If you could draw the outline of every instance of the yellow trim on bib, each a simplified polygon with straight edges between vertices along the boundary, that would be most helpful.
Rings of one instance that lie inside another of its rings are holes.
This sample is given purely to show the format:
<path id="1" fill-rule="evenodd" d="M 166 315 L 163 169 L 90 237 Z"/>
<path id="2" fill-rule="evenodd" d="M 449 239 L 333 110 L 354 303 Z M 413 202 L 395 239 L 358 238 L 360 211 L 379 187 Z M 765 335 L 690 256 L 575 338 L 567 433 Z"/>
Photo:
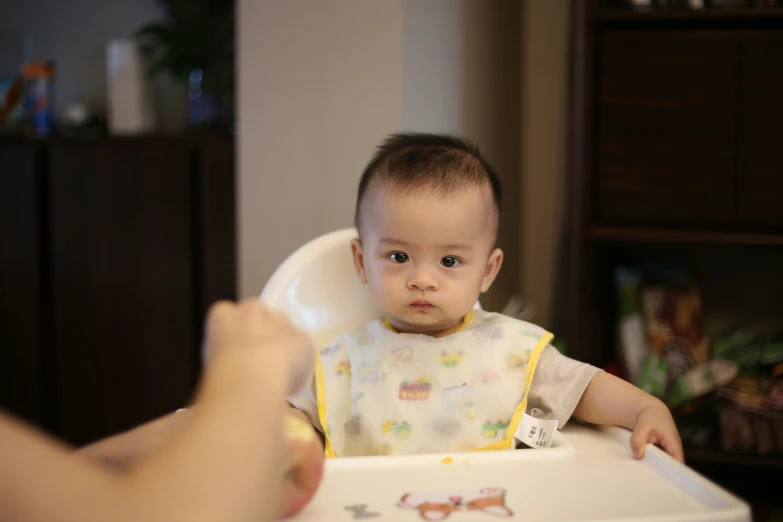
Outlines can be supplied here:
<path id="1" fill-rule="evenodd" d="M 450 334 L 448 335 L 452 335 L 461 331 L 472 321 L 474 314 L 474 310 L 472 309 L 463 317 L 463 321 L 458 329 Z M 390 322 L 389 318 L 385 318 L 383 322 L 383 326 L 388 330 L 396 334 L 400 333 Z"/>
<path id="2" fill-rule="evenodd" d="M 502 450 L 511 449 L 513 441 L 513 437 L 527 408 L 529 393 L 538 362 L 541 354 L 554 337 L 552 333 L 546 332 L 538 341 L 532 352 L 527 366 L 525 378 L 524 395 L 522 400 L 515 411 L 509 424 L 504 440 L 498 441 L 492 444 L 479 448 L 473 451 L 481 451 Z"/>
<path id="3" fill-rule="evenodd" d="M 315 367 L 316 393 L 318 415 L 321 426 L 323 430 L 325 446 L 324 456 L 328 458 L 334 458 L 335 454 L 330 437 L 327 421 L 325 383 L 320 353 L 316 356 Z"/>

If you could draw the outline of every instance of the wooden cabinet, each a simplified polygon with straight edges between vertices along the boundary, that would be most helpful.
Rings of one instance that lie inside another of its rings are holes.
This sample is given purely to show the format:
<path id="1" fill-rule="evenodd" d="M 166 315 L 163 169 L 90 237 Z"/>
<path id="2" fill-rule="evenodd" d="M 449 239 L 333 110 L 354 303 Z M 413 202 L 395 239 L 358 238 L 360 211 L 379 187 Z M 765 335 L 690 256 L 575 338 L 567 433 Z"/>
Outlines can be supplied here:
<path id="1" fill-rule="evenodd" d="M 691 274 L 700 286 L 705 316 L 705 332 L 712 339 L 739 325 L 764 326 L 771 332 L 783 331 L 783 154 L 780 129 L 783 124 L 783 9 L 737 8 L 693 10 L 679 7 L 639 10 L 616 8 L 629 3 L 606 0 L 572 0 L 572 62 L 570 94 L 568 205 L 567 292 L 561 308 L 569 355 L 600 366 L 618 358 L 615 274 L 618 267 L 679 267 Z M 776 477 L 783 465 L 782 458 L 722 452 L 716 441 L 685 449 L 687 462 L 749 500 L 780 500 Z"/>
<path id="2" fill-rule="evenodd" d="M 741 43 L 740 95 L 739 99 L 740 113 L 738 128 L 738 220 L 740 224 L 763 227 L 783 227 L 783 138 L 780 133 L 783 120 L 783 32 L 764 32 L 744 37 Z"/>
<path id="3" fill-rule="evenodd" d="M 17 250 L 17 259 L 3 255 L 3 275 L 15 279 L 16 296 L 4 293 L 0 303 L 16 313 L 2 316 L 2 360 L 9 360 L 16 376 L 0 384 L 0 406 L 13 410 L 78 445 L 130 427 L 183 406 L 193 390 L 199 368 L 202 321 L 208 305 L 216 299 L 234 297 L 235 263 L 233 140 L 218 136 L 198 138 L 151 138 L 91 140 L 56 140 L 29 145 L 24 141 L 2 147 L 0 157 L 13 156 L 17 161 L 3 163 L 3 195 L 16 204 L 3 206 L 5 228 L 26 248 Z M 30 398 L 26 404 L 14 398 L 22 393 Z M 6 332 L 18 332 L 15 343 L 11 337 Z M 31 147 L 37 154 L 24 152 Z"/>
<path id="4" fill-rule="evenodd" d="M 693 228 L 767 228 L 783 226 L 783 207 L 778 203 L 783 187 L 783 154 L 777 133 L 783 110 L 783 35 L 770 31 L 722 30 L 700 27 L 689 30 L 642 27 L 633 29 L 607 27 L 598 37 L 596 53 L 596 77 L 595 222 L 604 225 L 685 226 Z"/>
<path id="5" fill-rule="evenodd" d="M 602 33 L 599 44 L 597 140 L 596 218 L 602 223 L 639 224 L 660 223 L 729 224 L 734 216 L 735 129 L 737 85 L 736 76 L 738 58 L 736 39 L 719 32 L 675 32 L 618 30 Z"/>
<path id="6" fill-rule="evenodd" d="M 43 193 L 42 180 L 36 167 L 37 148 L 32 144 L 11 145 L 0 143 L 0 236 L 3 242 L 0 264 L 0 350 L 0 405 L 36 424 L 44 424 L 46 420 L 46 389 L 44 385 L 47 368 L 42 364 L 47 333 L 43 327 L 47 314 L 42 293 L 43 278 L 47 277 L 40 259 L 45 247 L 37 232 L 41 217 L 37 211 Z"/>
<path id="7" fill-rule="evenodd" d="M 55 311 L 56 395 L 62 436 L 80 443 L 92 439 L 96 433 L 112 433 L 182 406 L 193 388 L 196 353 L 195 349 L 194 270 L 191 254 L 194 239 L 191 224 L 191 184 L 189 148 L 184 142 L 144 141 L 112 141 L 52 144 L 51 150 L 51 198 Z"/>

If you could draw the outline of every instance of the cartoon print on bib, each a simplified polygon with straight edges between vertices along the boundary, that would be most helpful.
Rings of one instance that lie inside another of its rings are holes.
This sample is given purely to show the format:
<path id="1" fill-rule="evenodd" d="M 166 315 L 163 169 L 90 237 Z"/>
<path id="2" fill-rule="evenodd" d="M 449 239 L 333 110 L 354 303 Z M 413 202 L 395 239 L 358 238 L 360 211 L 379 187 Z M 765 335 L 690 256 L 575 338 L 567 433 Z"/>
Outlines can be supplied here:
<path id="1" fill-rule="evenodd" d="M 349 360 L 343 360 L 338 363 L 335 367 L 335 374 L 339 376 L 347 375 L 351 375 L 351 365 Z"/>
<path id="2" fill-rule="evenodd" d="M 488 438 L 497 438 L 501 431 L 503 431 L 507 429 L 511 421 L 502 422 L 504 421 L 490 422 L 492 421 L 486 421 L 482 426 L 482 433 L 483 437 Z"/>
<path id="3" fill-rule="evenodd" d="M 453 353 L 444 350 L 439 357 L 440 365 L 446 368 L 456 368 L 465 358 L 465 354 L 460 350 Z"/>
<path id="4" fill-rule="evenodd" d="M 390 427 L 390 431 L 399 439 L 406 439 L 410 437 L 411 431 L 411 426 L 406 420 L 401 423 L 392 423 Z"/>
<path id="5" fill-rule="evenodd" d="M 399 386 L 399 400 L 427 400 L 432 386 L 426 374 L 411 384 L 407 381 L 403 381 Z"/>
<path id="6" fill-rule="evenodd" d="M 506 358 L 506 369 L 509 371 L 521 370 L 526 368 L 529 357 L 525 354 L 521 354 L 509 353 Z"/>

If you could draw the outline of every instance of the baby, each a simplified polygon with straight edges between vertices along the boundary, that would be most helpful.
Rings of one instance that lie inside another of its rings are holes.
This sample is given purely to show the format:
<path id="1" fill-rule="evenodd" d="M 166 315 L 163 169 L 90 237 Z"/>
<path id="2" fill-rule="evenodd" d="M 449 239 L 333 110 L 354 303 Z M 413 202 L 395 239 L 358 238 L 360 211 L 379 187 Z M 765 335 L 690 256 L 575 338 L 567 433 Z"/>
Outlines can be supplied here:
<path id="1" fill-rule="evenodd" d="M 499 314 L 482 311 L 476 305 L 480 294 L 489 289 L 502 265 L 503 252 L 495 247 L 502 193 L 498 175 L 474 145 L 452 136 L 408 133 L 388 137 L 367 166 L 359 183 L 355 217 L 359 236 L 351 245 L 356 272 L 383 316 L 342 335 L 320 352 L 311 386 L 289 399 L 290 405 L 304 415 L 324 437 L 326 456 L 343 456 L 463 451 L 513 448 L 532 433 L 549 432 L 547 438 L 532 437 L 533 445 L 547 445 L 555 421 L 560 429 L 572 415 L 591 423 L 621 426 L 633 430 L 631 444 L 635 458 L 643 457 L 645 443 L 659 444 L 668 454 L 683 461 L 681 442 L 668 408 L 660 401 L 619 378 L 561 355 L 550 343 L 553 336 L 537 326 Z"/>

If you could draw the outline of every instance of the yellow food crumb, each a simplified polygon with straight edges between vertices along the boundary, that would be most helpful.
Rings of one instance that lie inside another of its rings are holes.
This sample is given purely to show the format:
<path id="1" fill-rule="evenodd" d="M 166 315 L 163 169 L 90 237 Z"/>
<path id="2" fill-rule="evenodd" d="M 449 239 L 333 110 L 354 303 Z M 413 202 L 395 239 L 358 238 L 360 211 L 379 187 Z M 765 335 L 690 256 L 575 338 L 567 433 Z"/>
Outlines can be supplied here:
<path id="1" fill-rule="evenodd" d="M 453 463 L 453 459 L 450 457 L 444 457 L 440 462 L 444 464 L 448 464 Z"/>
<path id="2" fill-rule="evenodd" d="M 391 427 L 393 421 L 389 420 L 384 424 L 382 431 L 384 432 L 382 433 L 388 433 Z"/>
<path id="3" fill-rule="evenodd" d="M 294 415 L 289 414 L 284 417 L 284 431 L 286 439 L 297 440 L 303 443 L 307 443 L 316 437 L 312 426 L 307 423 L 302 419 Z"/>

